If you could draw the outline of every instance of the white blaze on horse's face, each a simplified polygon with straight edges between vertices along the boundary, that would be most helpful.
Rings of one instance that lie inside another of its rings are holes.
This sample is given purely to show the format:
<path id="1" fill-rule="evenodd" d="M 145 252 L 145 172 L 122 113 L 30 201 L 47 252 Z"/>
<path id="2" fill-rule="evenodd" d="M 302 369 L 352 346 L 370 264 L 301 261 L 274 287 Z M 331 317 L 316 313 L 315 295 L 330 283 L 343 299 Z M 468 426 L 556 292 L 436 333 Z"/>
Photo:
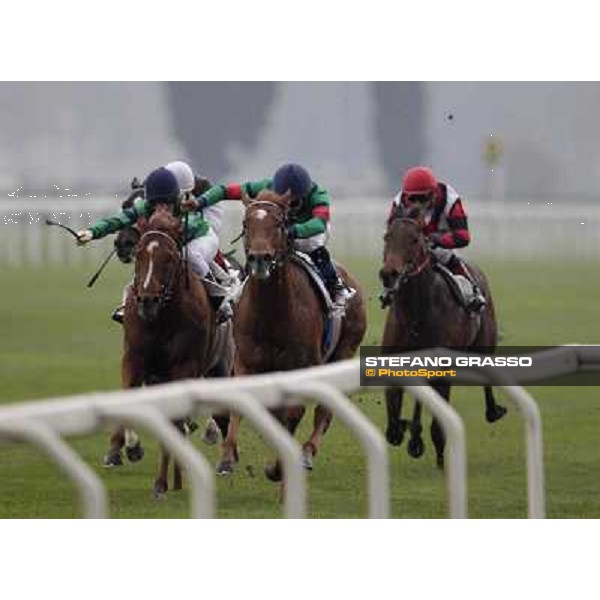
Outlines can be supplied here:
<path id="1" fill-rule="evenodd" d="M 150 257 L 149 262 L 149 266 L 148 271 L 143 284 L 143 288 L 146 289 L 150 283 L 152 277 L 153 271 L 153 252 L 160 242 L 153 240 L 147 245 L 146 250 Z"/>
<path id="2" fill-rule="evenodd" d="M 262 209 L 259 209 L 254 213 L 254 217 L 258 220 L 260 221 L 264 220 L 268 213 L 266 210 Z"/>

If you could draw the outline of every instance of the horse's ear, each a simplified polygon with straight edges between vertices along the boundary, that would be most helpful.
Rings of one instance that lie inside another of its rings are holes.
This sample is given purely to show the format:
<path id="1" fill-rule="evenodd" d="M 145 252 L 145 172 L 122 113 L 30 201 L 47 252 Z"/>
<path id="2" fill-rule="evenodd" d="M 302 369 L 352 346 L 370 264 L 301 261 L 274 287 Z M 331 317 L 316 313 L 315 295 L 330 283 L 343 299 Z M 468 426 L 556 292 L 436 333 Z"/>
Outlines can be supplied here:
<path id="1" fill-rule="evenodd" d="M 241 194 L 241 200 L 245 208 L 247 208 L 251 205 L 253 201 L 252 200 L 242 187 Z"/>
<path id="2" fill-rule="evenodd" d="M 289 210 L 292 203 L 293 197 L 291 191 L 292 190 L 287 190 L 285 194 L 280 196 L 279 197 L 279 203 L 283 209 L 287 212 Z"/>

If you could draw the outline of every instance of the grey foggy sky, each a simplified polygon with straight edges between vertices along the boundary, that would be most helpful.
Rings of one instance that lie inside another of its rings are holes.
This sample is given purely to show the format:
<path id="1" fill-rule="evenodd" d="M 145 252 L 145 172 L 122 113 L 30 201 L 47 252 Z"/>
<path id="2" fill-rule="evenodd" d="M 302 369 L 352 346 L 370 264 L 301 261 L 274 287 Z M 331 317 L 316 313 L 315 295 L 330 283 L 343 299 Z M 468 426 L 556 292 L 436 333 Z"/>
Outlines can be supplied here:
<path id="1" fill-rule="evenodd" d="M 504 152 L 496 169 L 494 190 L 503 190 L 508 198 L 531 197 L 594 196 L 600 192 L 600 131 L 595 117 L 600 98 L 599 83 L 346 83 L 156 83 L 102 82 L 80 83 L 20 83 L 0 82 L 0 186 L 8 191 L 19 185 L 43 188 L 54 184 L 94 189 L 122 189 L 133 175 L 142 176 L 150 169 L 176 158 L 188 158 L 210 178 L 260 178 L 271 174 L 280 162 L 294 160 L 306 163 L 318 181 L 340 194 L 389 194 L 398 184 L 403 169 L 416 161 L 432 165 L 439 175 L 465 193 L 474 196 L 490 193 L 491 171 L 482 158 L 486 137 L 492 134 L 502 141 Z"/>

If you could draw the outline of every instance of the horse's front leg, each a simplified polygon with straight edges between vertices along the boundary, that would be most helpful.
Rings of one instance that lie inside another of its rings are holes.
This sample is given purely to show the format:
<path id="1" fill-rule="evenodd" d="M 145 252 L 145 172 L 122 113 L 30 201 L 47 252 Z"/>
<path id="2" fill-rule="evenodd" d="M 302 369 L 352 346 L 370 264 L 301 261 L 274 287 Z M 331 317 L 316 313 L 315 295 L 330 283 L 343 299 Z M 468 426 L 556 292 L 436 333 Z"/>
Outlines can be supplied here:
<path id="1" fill-rule="evenodd" d="M 166 448 L 161 445 L 161 455 L 159 473 L 154 485 L 154 496 L 158 499 L 164 498 L 168 489 L 168 470 L 170 459 L 170 454 Z"/>
<path id="2" fill-rule="evenodd" d="M 180 464 L 176 461 L 174 461 L 174 467 L 173 490 L 178 491 L 183 488 L 183 481 L 182 470 Z M 186 434 L 185 426 L 186 420 L 178 420 L 173 423 L 185 438 Z"/>
<path id="3" fill-rule="evenodd" d="M 121 450 L 125 446 L 128 459 L 132 462 L 138 462 L 144 455 L 144 451 L 140 441 L 136 433 L 132 430 L 120 426 L 114 431 L 109 440 L 110 444 L 109 449 L 103 459 L 103 463 L 105 467 L 121 466 L 123 462 Z M 126 350 L 123 355 L 121 363 L 121 380 L 123 389 L 130 389 L 142 386 L 144 381 L 144 369 L 143 360 L 133 353 Z"/>
<path id="4" fill-rule="evenodd" d="M 226 434 L 224 437 L 221 448 L 221 458 L 216 468 L 217 475 L 228 475 L 233 473 L 235 465 L 239 460 L 238 443 L 239 428 L 241 421 L 240 415 L 231 412 L 227 420 L 227 425 Z M 218 425 L 224 425 L 224 421 Z"/>
<path id="5" fill-rule="evenodd" d="M 309 439 L 303 446 L 303 465 L 307 470 L 312 470 L 313 466 L 313 458 L 318 452 L 322 438 L 330 426 L 333 416 L 332 412 L 323 405 L 319 404 L 315 408 L 314 413 L 313 426 L 313 430 Z"/>
<path id="6" fill-rule="evenodd" d="M 486 419 L 490 424 L 502 418 L 506 414 L 507 410 L 504 406 L 496 403 L 491 386 L 484 386 L 486 409 Z"/>
<path id="7" fill-rule="evenodd" d="M 414 458 L 418 458 L 422 456 L 424 452 L 424 443 L 422 437 L 422 426 L 421 421 L 422 407 L 421 403 L 415 400 L 412 422 L 410 424 L 410 437 L 407 448 L 407 451 L 410 456 Z"/>
<path id="8" fill-rule="evenodd" d="M 444 468 L 444 453 L 446 441 L 445 435 L 437 419 L 433 418 L 431 425 L 431 436 L 436 452 L 436 463 L 439 468 Z M 450 401 L 450 396 L 451 386 L 447 384 L 436 384 L 438 385 L 431 386 L 448 402 Z"/>
<path id="9" fill-rule="evenodd" d="M 398 446 L 402 443 L 407 425 L 407 421 L 401 419 L 401 414 L 403 398 L 403 390 L 400 388 L 386 388 L 385 393 L 386 400 L 387 420 L 386 438 L 389 443 L 393 445 Z"/>

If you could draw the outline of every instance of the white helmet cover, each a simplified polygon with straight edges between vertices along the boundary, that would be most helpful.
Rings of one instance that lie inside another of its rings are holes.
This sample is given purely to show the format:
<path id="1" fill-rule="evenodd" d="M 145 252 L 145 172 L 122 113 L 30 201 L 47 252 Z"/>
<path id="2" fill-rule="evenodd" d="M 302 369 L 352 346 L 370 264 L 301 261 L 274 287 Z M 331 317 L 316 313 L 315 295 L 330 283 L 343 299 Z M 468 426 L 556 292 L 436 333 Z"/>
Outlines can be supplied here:
<path id="1" fill-rule="evenodd" d="M 178 183 L 180 189 L 182 193 L 191 192 L 195 185 L 195 181 L 194 174 L 189 164 L 183 161 L 173 161 L 166 165 L 165 168 L 173 173 Z"/>

